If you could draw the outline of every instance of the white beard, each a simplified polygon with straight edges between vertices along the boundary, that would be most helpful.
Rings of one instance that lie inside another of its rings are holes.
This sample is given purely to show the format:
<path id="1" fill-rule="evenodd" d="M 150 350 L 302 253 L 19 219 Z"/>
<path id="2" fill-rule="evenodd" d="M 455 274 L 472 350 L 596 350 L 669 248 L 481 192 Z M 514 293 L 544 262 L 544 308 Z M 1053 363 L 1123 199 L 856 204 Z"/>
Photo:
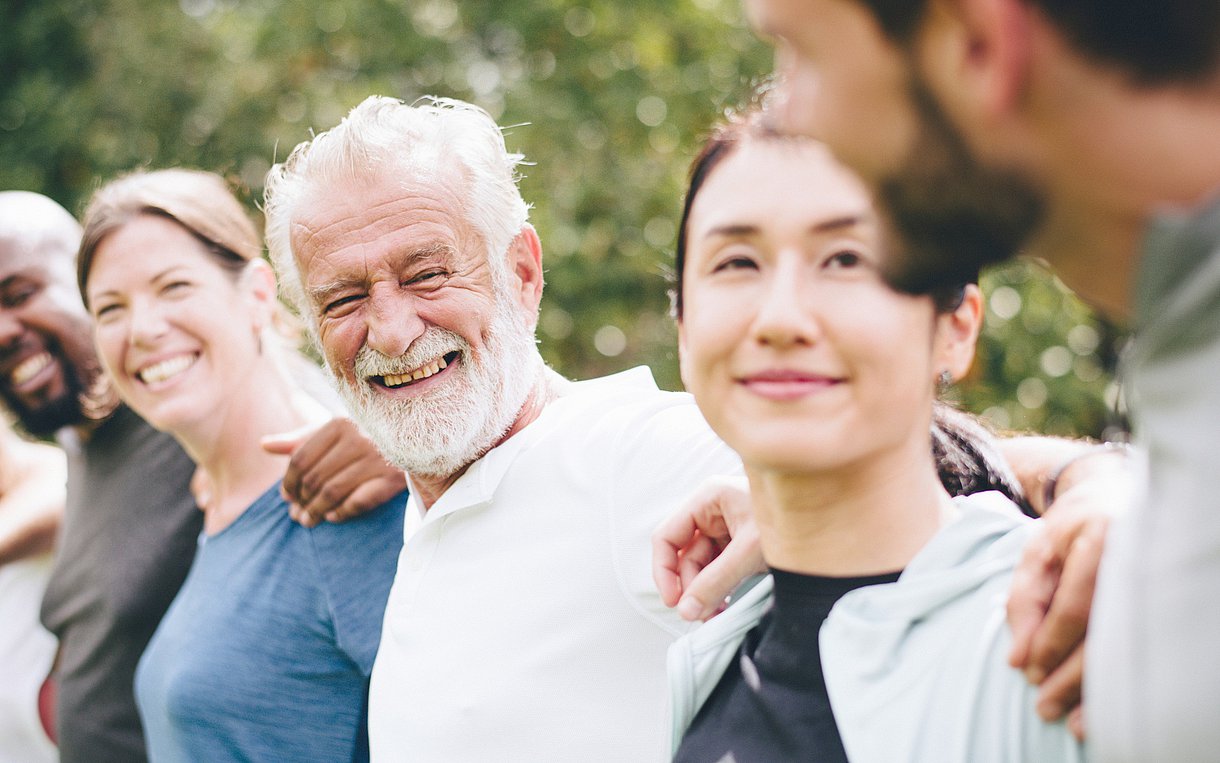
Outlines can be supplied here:
<path id="1" fill-rule="evenodd" d="M 545 369 L 532 333 L 512 304 L 498 295 L 482 358 L 475 358 L 468 342 L 457 334 L 431 326 L 403 355 L 392 359 L 363 345 L 353 363 L 355 382 L 349 383 L 326 367 L 354 418 L 390 463 L 412 474 L 434 477 L 451 477 L 486 453 L 511 428 Z M 368 377 L 403 373 L 454 351 L 460 352 L 460 363 L 434 391 L 414 398 L 397 398 L 373 391 Z"/>

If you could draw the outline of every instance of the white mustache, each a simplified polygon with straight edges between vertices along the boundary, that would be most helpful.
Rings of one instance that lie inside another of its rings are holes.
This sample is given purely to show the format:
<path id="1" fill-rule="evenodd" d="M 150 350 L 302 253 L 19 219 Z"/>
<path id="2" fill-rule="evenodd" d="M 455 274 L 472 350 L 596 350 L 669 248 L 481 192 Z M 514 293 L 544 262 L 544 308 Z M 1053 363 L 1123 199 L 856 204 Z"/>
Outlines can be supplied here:
<path id="1" fill-rule="evenodd" d="M 470 346 L 461 336 L 443 329 L 431 328 L 425 334 L 414 341 L 405 353 L 396 357 L 390 357 L 365 345 L 360 348 L 354 360 L 353 367 L 357 379 L 366 379 L 372 376 L 399 375 L 416 369 L 442 356 L 456 351 L 465 355 L 469 353 Z"/>

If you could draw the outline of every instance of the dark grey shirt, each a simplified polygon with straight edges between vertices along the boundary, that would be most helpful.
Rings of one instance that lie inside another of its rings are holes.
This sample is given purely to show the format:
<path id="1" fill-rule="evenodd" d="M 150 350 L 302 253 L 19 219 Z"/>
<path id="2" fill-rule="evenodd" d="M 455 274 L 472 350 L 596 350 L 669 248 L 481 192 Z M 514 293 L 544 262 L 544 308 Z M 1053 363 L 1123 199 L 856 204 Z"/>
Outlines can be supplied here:
<path id="1" fill-rule="evenodd" d="M 138 660 L 183 581 L 193 559 L 203 520 L 188 489 L 195 466 L 171 436 L 158 432 L 124 406 L 80 444 L 71 436 L 60 439 L 69 455 L 66 515 L 55 567 L 44 598 L 41 615 L 44 625 L 59 638 L 57 721 L 61 759 L 64 763 L 97 763 L 139 761 L 145 758 L 144 741 L 133 693 L 133 677 Z"/>

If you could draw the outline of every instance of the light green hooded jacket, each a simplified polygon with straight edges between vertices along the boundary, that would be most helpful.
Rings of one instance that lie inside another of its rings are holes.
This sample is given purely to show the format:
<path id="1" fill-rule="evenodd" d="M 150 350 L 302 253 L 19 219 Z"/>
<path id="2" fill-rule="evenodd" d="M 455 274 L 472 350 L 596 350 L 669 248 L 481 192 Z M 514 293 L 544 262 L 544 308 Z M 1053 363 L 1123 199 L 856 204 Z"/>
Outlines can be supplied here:
<path id="1" fill-rule="evenodd" d="M 855 763 L 933 762 L 937 763 L 1074 762 L 1084 759 L 1081 748 L 1062 722 L 1046 724 L 1035 713 L 1036 689 L 1006 662 L 1012 639 L 1005 618 L 1005 605 L 1013 570 L 1035 525 L 999 493 L 984 493 L 956 499 L 960 513 L 915 556 L 896 583 L 863 587 L 838 600 L 820 631 L 820 651 L 829 697 L 848 758 Z M 710 622 L 673 644 L 668 654 L 674 751 L 701 705 L 711 693 L 745 637 L 771 605 L 772 579 L 766 577 Z"/>

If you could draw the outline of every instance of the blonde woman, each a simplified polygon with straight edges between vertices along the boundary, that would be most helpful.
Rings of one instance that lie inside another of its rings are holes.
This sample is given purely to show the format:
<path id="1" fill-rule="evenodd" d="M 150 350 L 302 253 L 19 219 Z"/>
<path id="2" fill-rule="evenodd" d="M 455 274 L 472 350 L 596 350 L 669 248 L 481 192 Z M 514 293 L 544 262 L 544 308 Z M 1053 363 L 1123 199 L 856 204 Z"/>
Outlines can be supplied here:
<path id="1" fill-rule="evenodd" d="M 207 475 L 203 536 L 189 576 L 145 652 L 136 675 L 137 698 L 152 760 L 356 760 L 366 758 L 365 697 L 385 604 L 402 540 L 403 495 L 348 523 L 306 528 L 291 521 L 279 487 L 288 458 L 266 452 L 259 443 L 264 436 L 305 426 L 327 414 L 301 386 L 276 327 L 278 307 L 274 277 L 263 259 L 258 234 L 218 176 L 183 170 L 164 170 L 126 176 L 99 189 L 86 212 L 78 272 L 82 295 L 94 319 L 96 348 L 120 398 L 154 427 L 170 433 Z"/>

